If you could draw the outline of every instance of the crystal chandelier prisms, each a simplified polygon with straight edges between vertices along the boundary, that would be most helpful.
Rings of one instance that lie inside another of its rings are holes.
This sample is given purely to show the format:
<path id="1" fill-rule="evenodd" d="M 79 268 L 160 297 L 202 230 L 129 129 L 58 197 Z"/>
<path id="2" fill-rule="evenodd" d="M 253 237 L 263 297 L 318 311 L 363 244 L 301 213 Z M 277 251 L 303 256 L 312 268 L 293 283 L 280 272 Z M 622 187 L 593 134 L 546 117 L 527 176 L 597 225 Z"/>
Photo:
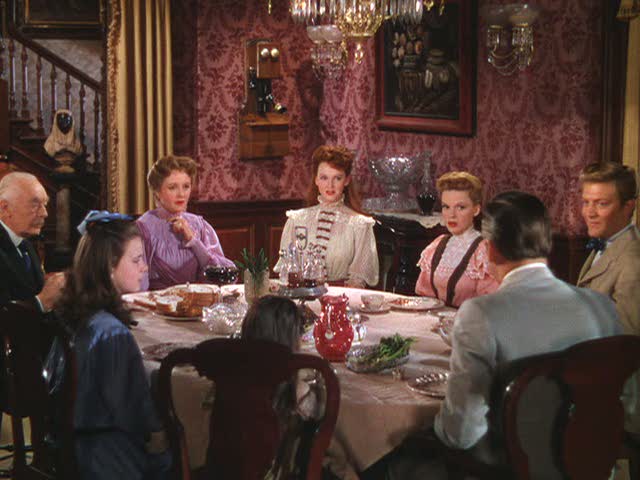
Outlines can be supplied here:
<path id="1" fill-rule="evenodd" d="M 423 11 L 423 0 L 290 0 L 290 13 L 295 21 L 308 25 L 317 25 L 332 24 L 337 26 L 345 39 L 356 43 L 355 58 L 359 63 L 363 57 L 362 42 L 373 36 L 384 21 L 388 19 L 398 20 L 416 23 L 421 20 Z"/>
<path id="2" fill-rule="evenodd" d="M 309 38 L 313 43 L 310 53 L 314 72 L 319 79 L 335 79 L 341 76 L 345 66 L 347 54 L 346 47 L 341 31 L 334 25 L 311 25 L 307 26 L 307 34 Z"/>
<path id="3" fill-rule="evenodd" d="M 488 52 L 487 61 L 501 74 L 506 76 L 525 69 L 530 65 L 534 52 L 534 45 L 533 24 L 537 18 L 540 10 L 532 4 L 519 4 L 493 5 L 485 5 L 480 12 L 487 24 L 487 32 L 486 41 Z"/>

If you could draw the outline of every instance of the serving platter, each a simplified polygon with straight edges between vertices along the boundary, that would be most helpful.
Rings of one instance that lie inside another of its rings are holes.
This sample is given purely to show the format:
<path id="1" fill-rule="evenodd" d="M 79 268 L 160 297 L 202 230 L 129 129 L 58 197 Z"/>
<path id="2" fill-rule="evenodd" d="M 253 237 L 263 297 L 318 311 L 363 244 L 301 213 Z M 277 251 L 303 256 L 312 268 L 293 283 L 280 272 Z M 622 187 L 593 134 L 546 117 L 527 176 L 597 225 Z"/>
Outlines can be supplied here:
<path id="1" fill-rule="evenodd" d="M 220 288 L 216 286 L 207 284 L 181 284 L 161 290 L 130 293 L 122 296 L 122 300 L 133 308 L 138 308 L 152 312 L 156 317 L 172 321 L 195 321 L 200 319 L 202 314 L 202 308 L 223 300 L 223 296 Z M 179 307 L 180 303 L 184 306 Z"/>
<path id="2" fill-rule="evenodd" d="M 427 311 L 443 307 L 444 303 L 443 301 L 435 298 L 427 297 L 398 297 L 387 302 L 393 310 L 420 312 Z"/>
<path id="3" fill-rule="evenodd" d="M 284 285 L 280 285 L 277 291 L 276 295 L 294 299 L 314 299 L 320 297 L 328 292 L 327 286 L 323 284 L 315 287 L 308 288 L 306 287 L 290 288 Z"/>
<path id="4" fill-rule="evenodd" d="M 186 316 L 170 315 L 157 312 L 154 311 L 153 314 L 156 317 L 167 320 L 171 321 L 180 322 L 187 322 L 198 321 L 202 320 L 202 316 Z"/>
<path id="5" fill-rule="evenodd" d="M 358 360 L 372 353 L 379 345 L 368 345 L 366 346 L 352 348 L 347 355 L 346 362 L 346 367 L 351 370 L 358 373 L 373 373 L 396 367 L 405 363 L 409 360 L 409 354 L 394 359 L 390 361 L 377 362 L 372 364 L 361 362 Z"/>
<path id="6" fill-rule="evenodd" d="M 407 381 L 407 385 L 409 389 L 416 393 L 434 398 L 439 398 L 441 399 L 445 397 L 449 373 L 447 370 L 435 369 L 425 370 L 421 375 Z"/>
<path id="7" fill-rule="evenodd" d="M 391 307 L 390 307 L 387 303 L 383 304 L 381 308 L 370 308 L 362 304 L 358 306 L 358 311 L 362 313 L 369 314 L 384 314 L 389 312 Z"/>

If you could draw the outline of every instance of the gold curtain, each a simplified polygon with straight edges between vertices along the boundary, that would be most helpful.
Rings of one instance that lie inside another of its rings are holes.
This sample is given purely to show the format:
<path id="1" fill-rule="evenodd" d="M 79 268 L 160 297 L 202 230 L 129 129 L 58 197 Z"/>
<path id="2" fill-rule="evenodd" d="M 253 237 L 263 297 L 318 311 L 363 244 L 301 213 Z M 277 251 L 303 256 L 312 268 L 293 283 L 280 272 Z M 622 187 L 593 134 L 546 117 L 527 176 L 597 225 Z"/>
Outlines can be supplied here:
<path id="1" fill-rule="evenodd" d="M 126 213 L 142 213 L 153 206 L 153 198 L 146 185 L 146 174 L 157 157 L 173 153 L 171 32 L 170 23 L 170 0 L 110 0 L 111 18 L 109 23 L 107 47 L 107 109 L 107 117 L 109 150 L 108 169 L 108 205 L 110 209 Z"/>
<path id="2" fill-rule="evenodd" d="M 618 12 L 617 13 L 617 18 L 621 20 L 627 20 L 631 19 L 640 15 L 640 0 L 621 0 Z"/>
<path id="3" fill-rule="evenodd" d="M 640 17 L 636 17 L 629 21 L 629 29 L 626 88 L 625 93 L 623 163 L 632 167 L 640 174 L 640 57 L 637 52 L 640 52 Z M 636 224 L 640 225 L 640 198 L 636 206 Z"/>

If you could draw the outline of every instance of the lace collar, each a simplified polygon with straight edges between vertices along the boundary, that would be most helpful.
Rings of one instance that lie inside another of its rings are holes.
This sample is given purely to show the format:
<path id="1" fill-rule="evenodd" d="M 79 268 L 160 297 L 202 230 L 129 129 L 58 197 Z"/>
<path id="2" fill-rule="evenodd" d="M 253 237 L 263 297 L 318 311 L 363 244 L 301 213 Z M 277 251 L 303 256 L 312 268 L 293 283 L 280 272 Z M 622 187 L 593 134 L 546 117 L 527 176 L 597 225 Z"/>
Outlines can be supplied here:
<path id="1" fill-rule="evenodd" d="M 340 199 L 334 202 L 327 202 L 323 199 L 321 195 L 317 197 L 319 205 L 323 208 L 337 208 L 344 205 L 344 201 L 345 197 L 343 193 Z"/>
<path id="2" fill-rule="evenodd" d="M 470 244 L 481 234 L 472 225 L 464 232 L 458 235 L 452 235 L 452 241 L 463 244 Z"/>

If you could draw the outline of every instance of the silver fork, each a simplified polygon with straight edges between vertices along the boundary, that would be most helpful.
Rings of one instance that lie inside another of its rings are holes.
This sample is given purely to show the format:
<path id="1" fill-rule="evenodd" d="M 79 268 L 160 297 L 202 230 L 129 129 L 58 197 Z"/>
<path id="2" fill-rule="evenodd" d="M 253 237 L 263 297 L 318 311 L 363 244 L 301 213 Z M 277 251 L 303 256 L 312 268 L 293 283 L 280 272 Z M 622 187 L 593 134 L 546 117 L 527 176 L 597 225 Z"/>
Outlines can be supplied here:
<path id="1" fill-rule="evenodd" d="M 421 384 L 428 384 L 439 383 L 447 381 L 448 377 L 448 373 L 444 372 L 431 372 L 420 376 L 416 378 L 416 383 Z"/>

